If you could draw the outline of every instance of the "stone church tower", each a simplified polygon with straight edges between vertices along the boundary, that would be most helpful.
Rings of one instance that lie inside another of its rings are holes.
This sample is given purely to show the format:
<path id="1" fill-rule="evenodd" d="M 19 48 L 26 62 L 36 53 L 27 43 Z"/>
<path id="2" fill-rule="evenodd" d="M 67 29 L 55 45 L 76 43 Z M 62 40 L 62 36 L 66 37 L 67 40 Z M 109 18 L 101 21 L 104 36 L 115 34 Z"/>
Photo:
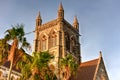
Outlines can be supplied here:
<path id="1" fill-rule="evenodd" d="M 35 52 L 50 50 L 48 51 L 52 54 L 54 54 L 55 58 L 52 62 L 55 68 L 59 68 L 59 62 L 60 58 L 66 56 L 68 54 L 72 54 L 80 64 L 81 60 L 80 50 L 79 35 L 80 37 L 79 30 L 79 25 L 76 15 L 74 18 L 73 25 L 72 25 L 64 19 L 64 10 L 61 2 L 58 9 L 57 18 L 58 19 L 55 19 L 46 23 L 42 24 L 42 19 L 40 13 L 40 11 L 36 19 L 36 25 L 35 34 L 34 51 L 37 51 Z"/>
<path id="2" fill-rule="evenodd" d="M 42 19 L 39 11 L 37 18 L 36 19 L 35 39 L 34 47 L 34 51 L 36 51 L 36 52 L 49 50 L 51 54 L 54 54 L 55 56 L 55 61 L 59 62 L 59 58 L 66 56 L 67 54 L 71 54 L 79 61 L 77 62 L 81 62 L 80 55 L 80 50 L 79 35 L 80 37 L 79 30 L 79 25 L 76 15 L 74 18 L 73 25 L 72 25 L 64 19 L 64 10 L 62 4 L 62 2 L 59 6 L 58 10 L 57 19 L 50 21 L 46 23 L 42 24 Z"/>

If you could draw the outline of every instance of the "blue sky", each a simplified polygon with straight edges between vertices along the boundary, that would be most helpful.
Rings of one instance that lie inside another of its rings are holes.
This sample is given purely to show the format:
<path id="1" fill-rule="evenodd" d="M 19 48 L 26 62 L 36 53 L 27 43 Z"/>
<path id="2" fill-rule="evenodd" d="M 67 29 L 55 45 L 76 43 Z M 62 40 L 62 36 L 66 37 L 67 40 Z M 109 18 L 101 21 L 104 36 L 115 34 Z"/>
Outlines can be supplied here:
<path id="1" fill-rule="evenodd" d="M 77 15 L 80 25 L 80 33 L 82 36 L 80 37 L 81 47 L 82 61 L 85 61 L 93 59 L 99 57 L 99 51 L 102 51 L 105 64 L 110 80 L 120 80 L 119 72 L 120 70 L 120 62 L 119 64 L 120 58 L 120 33 L 120 4 L 119 6 L 120 0 L 68 0 L 70 1 L 66 0 L 0 0 L 0 38 L 3 38 L 5 30 L 11 28 L 11 25 L 14 25 L 18 23 L 22 23 L 25 24 L 25 33 L 33 31 L 35 27 L 35 20 L 38 13 L 40 11 L 43 21 L 43 23 L 47 22 L 53 19 L 57 18 L 57 10 L 60 2 L 62 1 L 65 13 L 65 19 L 72 24 L 74 16 Z M 34 34 L 33 33 L 25 36 L 27 37 L 27 38 L 29 42 L 33 45 Z"/>

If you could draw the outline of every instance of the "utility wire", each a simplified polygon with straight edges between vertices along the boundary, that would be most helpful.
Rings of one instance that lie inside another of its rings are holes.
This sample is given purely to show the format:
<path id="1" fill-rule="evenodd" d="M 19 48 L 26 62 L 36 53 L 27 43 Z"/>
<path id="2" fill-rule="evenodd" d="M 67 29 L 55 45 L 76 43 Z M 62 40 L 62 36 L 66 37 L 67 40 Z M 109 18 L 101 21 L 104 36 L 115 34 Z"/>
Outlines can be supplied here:
<path id="1" fill-rule="evenodd" d="M 35 32 L 35 30 L 27 33 L 24 34 L 27 35 L 28 35 Z"/>
<path id="2" fill-rule="evenodd" d="M 40 30 L 38 29 L 35 30 L 24 34 L 27 35 L 33 33 L 36 31 Z"/>

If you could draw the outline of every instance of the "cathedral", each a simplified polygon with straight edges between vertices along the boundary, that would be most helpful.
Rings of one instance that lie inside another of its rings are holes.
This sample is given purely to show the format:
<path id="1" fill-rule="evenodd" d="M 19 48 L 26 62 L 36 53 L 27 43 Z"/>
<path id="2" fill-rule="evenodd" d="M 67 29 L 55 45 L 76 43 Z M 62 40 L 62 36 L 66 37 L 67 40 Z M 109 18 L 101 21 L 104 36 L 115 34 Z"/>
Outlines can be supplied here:
<path id="1" fill-rule="evenodd" d="M 51 54 L 52 54 L 56 57 L 49 63 L 53 65 L 56 70 L 55 69 L 55 74 L 57 75 L 61 74 L 59 72 L 60 64 L 59 66 L 60 58 L 66 57 L 65 56 L 68 54 L 72 54 L 72 55 L 77 61 L 79 65 L 77 72 L 75 77 L 70 77 L 70 80 L 109 80 L 106 69 L 105 68 L 104 61 L 102 57 L 102 52 L 100 52 L 100 56 L 98 58 L 85 62 L 81 62 L 81 56 L 80 43 L 79 22 L 77 18 L 77 16 L 75 16 L 73 20 L 73 24 L 70 24 L 66 19 L 65 21 L 64 14 L 64 9 L 62 5 L 62 3 L 61 2 L 58 8 L 57 17 L 57 18 L 46 23 L 42 23 L 42 17 L 39 12 L 37 16 L 36 21 L 34 45 L 34 51 L 36 52 L 43 51 L 47 51 L 47 49 L 50 53 Z M 13 71 L 14 73 L 12 74 L 13 76 L 17 74 L 18 78 L 20 74 L 18 71 L 14 70 Z M 0 66 L 0 71 L 4 71 L 2 67 L 8 69 L 6 65 L 2 66 Z M 59 77 L 61 76 L 57 76 L 59 80 L 63 80 L 63 79 Z"/>
<path id="2" fill-rule="evenodd" d="M 81 62 L 81 55 L 80 44 L 79 39 L 80 41 L 79 27 L 79 23 L 77 17 L 75 16 L 73 20 L 73 24 L 70 24 L 66 19 L 65 21 L 64 14 L 64 9 L 62 5 L 62 3 L 61 2 L 58 8 L 57 17 L 57 18 L 53 20 L 46 23 L 42 23 L 42 18 L 40 14 L 40 11 L 36 19 L 35 37 L 34 44 L 34 51 L 38 52 L 39 51 L 44 51 L 49 50 L 49 52 L 55 56 L 55 59 L 50 63 L 54 65 L 55 69 L 57 69 L 59 68 L 59 62 L 60 58 L 64 57 L 68 54 L 72 54 L 73 56 L 77 61 L 79 65 L 79 70 L 78 68 L 77 74 L 75 78 L 72 77 L 71 80 L 109 80 L 105 67 L 104 62 L 102 56 L 102 52 L 100 52 L 100 54 L 99 58 L 95 59 L 85 62 Z M 56 70 L 56 74 L 58 74 L 58 71 Z"/>
<path id="3" fill-rule="evenodd" d="M 80 37 L 79 30 L 79 24 L 76 16 L 74 19 L 73 25 L 72 25 L 64 19 L 64 10 L 62 5 L 61 3 L 58 9 L 58 12 L 57 19 L 51 21 L 46 23 L 42 24 L 42 19 L 40 15 L 40 11 L 36 19 L 36 23 L 35 36 L 34 45 L 35 43 L 34 47 L 35 45 L 34 49 L 35 49 L 34 51 L 36 52 L 49 50 L 49 52 L 55 56 L 55 57 L 51 64 L 55 67 L 55 69 L 59 69 L 59 63 L 60 58 L 61 58 L 67 55 L 68 54 L 72 54 L 76 59 L 79 64 L 81 61 L 80 50 L 79 35 Z M 55 73 L 59 75 L 59 71 L 55 70 L 57 71 Z"/>

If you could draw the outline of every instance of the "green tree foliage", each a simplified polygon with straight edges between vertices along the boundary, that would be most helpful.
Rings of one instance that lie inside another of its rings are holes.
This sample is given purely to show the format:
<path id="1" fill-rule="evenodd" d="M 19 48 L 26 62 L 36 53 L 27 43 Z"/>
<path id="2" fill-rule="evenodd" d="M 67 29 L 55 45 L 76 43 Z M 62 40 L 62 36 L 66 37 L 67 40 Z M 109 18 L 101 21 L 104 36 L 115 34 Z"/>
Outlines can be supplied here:
<path id="1" fill-rule="evenodd" d="M 35 80 L 56 80 L 56 77 L 52 70 L 49 68 L 49 64 L 50 60 L 54 58 L 54 56 L 52 55 L 47 51 L 43 52 L 37 52 L 39 53 L 35 52 L 33 53 L 32 57 L 29 57 L 29 55 L 26 55 L 23 57 L 25 61 L 19 62 L 18 65 L 21 70 L 22 76 L 21 75 L 21 80 L 28 80 L 26 79 Z"/>
<path id="2" fill-rule="evenodd" d="M 11 55 L 10 60 L 11 62 L 8 76 L 8 80 L 10 80 L 10 77 L 11 73 L 14 60 L 14 55 L 17 54 L 16 49 L 21 48 L 26 48 L 30 47 L 30 45 L 27 41 L 25 35 L 24 28 L 23 30 L 24 25 L 22 24 L 18 24 L 14 26 L 12 26 L 12 29 L 5 30 L 7 31 L 5 32 L 6 34 L 4 38 L 4 41 L 5 39 L 6 43 L 8 42 L 12 42 L 12 43 L 9 55 L 10 57 Z"/>
<path id="3" fill-rule="evenodd" d="M 4 36 L 5 41 L 9 41 L 10 42 L 14 41 L 14 39 L 17 39 L 18 41 L 19 48 L 22 48 L 20 47 L 25 48 L 29 48 L 30 46 L 30 45 L 27 41 L 25 35 L 24 29 L 24 25 L 22 24 L 18 24 L 16 25 L 12 25 L 12 28 L 7 30 L 6 30 L 5 34 L 6 32 L 5 38 Z"/>
<path id="4" fill-rule="evenodd" d="M 67 54 L 67 56 L 65 56 L 65 57 L 60 59 L 60 62 L 62 74 L 63 78 L 66 78 L 64 79 L 69 80 L 69 78 L 71 75 L 75 75 L 78 65 L 77 61 L 76 60 L 72 55 L 73 54 Z"/>
<path id="5" fill-rule="evenodd" d="M 3 61 L 4 63 L 7 58 L 8 56 L 9 45 L 5 43 L 7 42 L 3 39 L 0 39 L 0 62 L 2 65 Z"/>

